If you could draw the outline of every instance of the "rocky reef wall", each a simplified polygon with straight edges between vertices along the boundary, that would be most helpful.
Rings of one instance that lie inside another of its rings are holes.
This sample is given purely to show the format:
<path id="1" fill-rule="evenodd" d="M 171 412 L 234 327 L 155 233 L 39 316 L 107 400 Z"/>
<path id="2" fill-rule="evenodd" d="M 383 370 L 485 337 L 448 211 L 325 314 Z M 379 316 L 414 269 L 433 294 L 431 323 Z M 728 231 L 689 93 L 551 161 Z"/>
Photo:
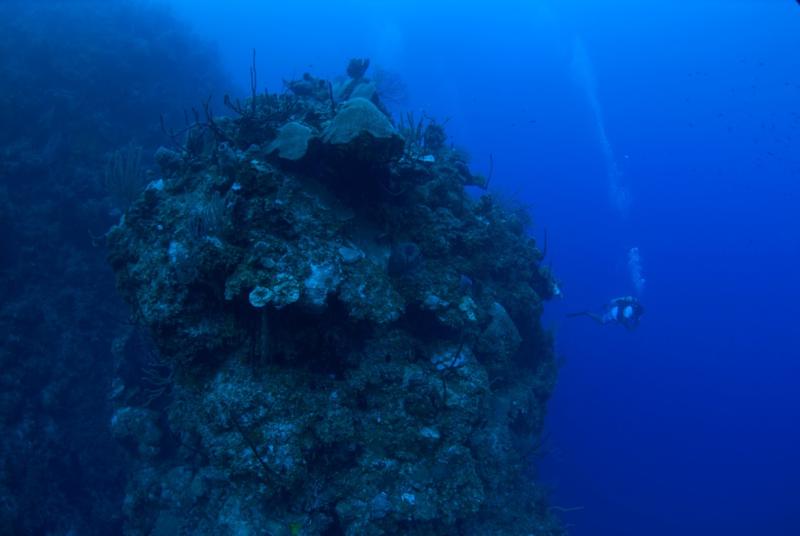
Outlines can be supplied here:
<path id="1" fill-rule="evenodd" d="M 125 146 L 124 154 L 141 157 L 130 161 L 128 183 L 117 182 L 118 193 L 139 195 L 150 157 L 164 139 L 159 127 L 159 113 L 169 120 L 182 119 L 185 104 L 207 97 L 211 88 L 225 87 L 226 80 L 210 46 L 190 34 L 169 12 L 153 3 L 121 0 L 40 1 L 7 0 L 0 4 L 0 270 L 0 534 L 29 535 L 54 534 L 108 535 L 121 533 L 120 505 L 123 499 L 127 457 L 108 432 L 112 408 L 108 395 L 116 364 L 110 349 L 115 332 L 129 330 L 127 308 L 115 293 L 114 276 L 108 266 L 102 236 L 119 218 L 126 195 L 115 195 L 105 172 L 109 159 Z"/>
<path id="2" fill-rule="evenodd" d="M 470 196 L 465 187 L 485 185 L 487 179 L 471 174 L 462 154 L 447 145 L 443 127 L 432 119 L 392 121 L 366 74 L 366 61 L 350 63 L 347 79 L 335 84 L 308 75 L 287 84 L 286 94 L 262 94 L 242 103 L 227 101 L 235 116 L 218 118 L 209 112 L 155 156 L 161 172 L 108 235 L 109 261 L 117 277 L 117 287 L 155 347 L 149 359 L 129 358 L 116 379 L 112 431 L 137 459 L 124 502 L 126 534 L 474 534 L 562 534 L 557 522 L 549 514 L 543 489 L 535 482 L 531 464 L 556 372 L 551 336 L 539 326 L 542 307 L 556 287 L 529 232 L 526 212 L 502 206 L 490 195 Z M 116 346 L 121 356 L 134 352 L 132 339 L 122 337 Z"/>

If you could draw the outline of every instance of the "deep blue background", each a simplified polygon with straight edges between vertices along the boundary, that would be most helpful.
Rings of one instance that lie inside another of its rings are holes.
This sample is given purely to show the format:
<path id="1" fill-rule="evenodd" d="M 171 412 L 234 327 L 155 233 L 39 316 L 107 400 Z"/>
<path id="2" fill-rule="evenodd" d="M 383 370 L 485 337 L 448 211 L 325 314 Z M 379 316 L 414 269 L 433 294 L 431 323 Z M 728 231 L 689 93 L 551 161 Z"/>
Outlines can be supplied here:
<path id="1" fill-rule="evenodd" d="M 474 171 L 486 171 L 490 152 L 496 162 L 493 190 L 504 197 L 531 205 L 538 235 L 549 229 L 549 259 L 563 284 L 565 299 L 549 306 L 546 322 L 557 330 L 558 348 L 565 362 L 549 416 L 551 454 L 543 463 L 544 476 L 553 484 L 555 504 L 583 509 L 564 514 L 575 535 L 800 535 L 800 328 L 800 6 L 789 0 L 655 2 L 651 0 L 619 1 L 366 2 L 205 2 L 173 0 L 179 12 L 201 33 L 217 41 L 231 73 L 246 86 L 250 48 L 257 47 L 260 84 L 272 90 L 308 69 L 318 76 L 337 76 L 351 56 L 368 56 L 377 64 L 402 73 L 411 93 L 406 108 L 452 118 L 448 126 L 453 141 L 471 151 Z M 636 333 L 563 317 L 570 310 L 601 306 L 608 298 L 633 291 L 626 270 L 626 251 L 639 246 L 648 283 L 643 299 L 648 312 Z M 608 138 L 633 199 L 630 213 L 625 219 L 610 205 L 606 167 L 586 86 L 574 75 L 571 63 L 575 39 L 581 40 L 590 61 Z"/>

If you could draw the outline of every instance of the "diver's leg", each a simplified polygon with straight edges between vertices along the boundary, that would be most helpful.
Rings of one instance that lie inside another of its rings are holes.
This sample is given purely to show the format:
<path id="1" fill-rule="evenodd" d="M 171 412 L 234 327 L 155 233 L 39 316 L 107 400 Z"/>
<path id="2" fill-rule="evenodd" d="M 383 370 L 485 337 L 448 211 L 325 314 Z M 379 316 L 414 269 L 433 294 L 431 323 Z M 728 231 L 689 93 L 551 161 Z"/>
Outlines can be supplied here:
<path id="1" fill-rule="evenodd" d="M 580 311 L 582 312 L 571 313 L 567 314 L 567 317 L 571 318 L 573 317 L 586 316 L 592 319 L 596 322 L 602 325 L 606 323 L 605 318 L 601 315 L 592 312 L 586 311 Z"/>
<path id="2" fill-rule="evenodd" d="M 594 313 L 587 313 L 587 315 L 599 324 L 604 325 L 607 321 L 606 322 L 606 317 L 603 315 L 598 314 Z"/>

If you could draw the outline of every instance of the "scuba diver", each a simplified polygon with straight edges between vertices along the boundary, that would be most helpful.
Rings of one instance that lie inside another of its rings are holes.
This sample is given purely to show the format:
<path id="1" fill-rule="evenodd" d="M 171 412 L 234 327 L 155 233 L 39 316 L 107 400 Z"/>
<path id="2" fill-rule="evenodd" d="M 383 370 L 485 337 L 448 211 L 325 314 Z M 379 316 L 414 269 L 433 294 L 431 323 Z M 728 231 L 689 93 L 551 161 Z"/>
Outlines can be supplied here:
<path id="1" fill-rule="evenodd" d="M 584 311 L 568 314 L 568 317 L 588 316 L 600 324 L 617 323 L 623 326 L 628 330 L 632 330 L 636 328 L 643 313 L 644 309 L 640 302 L 634 296 L 623 296 L 611 300 L 604 308 L 602 314 L 595 313 L 588 311 Z"/>

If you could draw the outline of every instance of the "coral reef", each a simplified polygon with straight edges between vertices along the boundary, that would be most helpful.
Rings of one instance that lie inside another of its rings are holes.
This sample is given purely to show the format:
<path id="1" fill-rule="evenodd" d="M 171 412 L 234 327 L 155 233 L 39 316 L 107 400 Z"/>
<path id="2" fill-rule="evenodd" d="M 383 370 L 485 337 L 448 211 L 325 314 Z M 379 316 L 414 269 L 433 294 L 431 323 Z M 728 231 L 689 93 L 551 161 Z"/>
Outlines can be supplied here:
<path id="1" fill-rule="evenodd" d="M 524 214 L 504 209 L 488 193 L 474 199 L 464 186 L 478 183 L 456 151 L 446 146 L 443 128 L 407 140 L 389 119 L 364 74 L 369 63 L 362 60 L 350 64 L 345 94 L 311 75 L 288 85 L 289 95 L 257 95 L 230 118 L 208 117 L 190 129 L 185 146 L 159 150 L 161 172 L 108 235 L 109 258 L 121 294 L 132 307 L 136 320 L 150 332 L 158 353 L 154 366 L 120 372 L 112 428 L 139 464 L 128 483 L 124 507 L 126 534 L 377 535 L 381 534 L 550 535 L 563 533 L 547 509 L 545 492 L 535 483 L 531 460 L 556 372 L 550 335 L 539 327 L 543 301 L 552 297 L 553 282 L 530 235 Z"/>

